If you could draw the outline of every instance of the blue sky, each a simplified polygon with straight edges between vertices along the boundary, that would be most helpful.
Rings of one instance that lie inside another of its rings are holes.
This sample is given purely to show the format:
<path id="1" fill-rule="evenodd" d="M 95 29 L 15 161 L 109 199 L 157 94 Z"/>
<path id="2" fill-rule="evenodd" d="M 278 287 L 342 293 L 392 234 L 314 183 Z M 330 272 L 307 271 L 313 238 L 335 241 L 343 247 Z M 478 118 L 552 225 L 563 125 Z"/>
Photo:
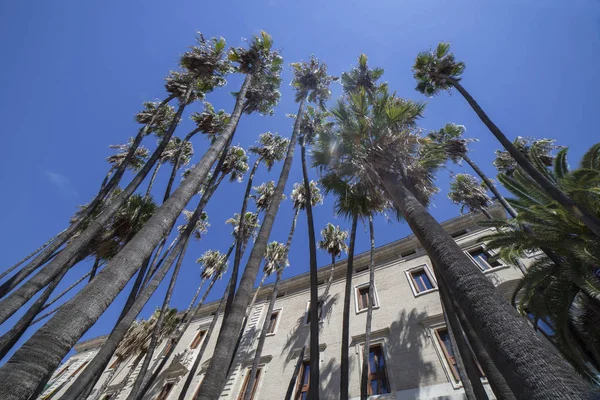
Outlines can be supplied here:
<path id="1" fill-rule="evenodd" d="M 58 2 L 1 2 L 0 11 L 1 52 L 0 83 L 4 94 L 0 99 L 3 146 L 0 207 L 0 243 L 4 244 L 0 259 L 2 270 L 64 228 L 77 206 L 90 200 L 108 169 L 105 159 L 110 153 L 108 145 L 125 142 L 139 128 L 132 119 L 144 101 L 164 97 L 163 77 L 176 66 L 177 56 L 193 44 L 196 30 L 208 36 L 223 36 L 231 46 L 243 45 L 242 39 L 265 29 L 272 35 L 287 64 L 315 55 L 327 63 L 331 74 L 338 75 L 349 68 L 361 52 L 368 54 L 370 65 L 385 68 L 384 80 L 402 97 L 429 102 L 421 127 L 435 130 L 449 121 L 465 125 L 469 136 L 480 140 L 472 145 L 472 157 L 489 175 L 494 176 L 493 153 L 499 146 L 458 93 L 427 99 L 415 91 L 410 67 L 417 53 L 443 41 L 451 42 L 457 58 L 467 63 L 463 84 L 511 139 L 520 136 L 550 137 L 571 148 L 571 163 L 575 164 L 583 152 L 600 138 L 597 132 L 600 98 L 598 71 L 600 40 L 600 2 L 583 0 L 557 1 L 507 0 L 503 2 L 455 1 L 293 1 L 269 0 L 206 2 L 118 1 L 97 2 L 66 1 Z M 190 245 L 171 305 L 185 309 L 199 282 L 199 268 L 193 261 L 208 249 L 226 250 L 233 239 L 224 221 L 240 209 L 245 184 L 223 184 L 207 208 L 212 226 L 208 236 Z M 265 130 L 290 136 L 292 121 L 284 114 L 297 112 L 289 82 L 292 76 L 288 67 L 283 73 L 282 99 L 273 117 L 244 116 L 234 140 L 247 148 Z M 306 217 L 301 214 L 290 254 L 291 265 L 284 276 L 300 274 L 308 269 Z M 458 215 L 459 209 L 446 199 L 449 176 L 445 170 L 438 175 L 440 191 L 430 210 L 439 222 Z M 376 220 L 377 246 L 409 235 L 407 225 Z M 241 77 L 231 76 L 227 86 L 207 97 L 216 107 L 231 110 L 234 101 L 230 93 L 240 87 Z M 122 295 L 84 338 L 90 338 L 110 331 L 123 304 Z M 290 200 L 283 202 L 270 240 L 285 241 L 292 213 Z M 329 221 L 344 226 L 350 225 L 333 214 L 331 199 L 314 210 L 318 231 Z M 146 317 L 163 300 L 164 283 L 141 314 Z M 91 264 L 85 261 L 68 273 L 64 285 L 84 274 Z M 192 129 L 189 112 L 201 110 L 198 105 L 191 107 L 176 134 L 183 136 Z M 367 231 L 360 226 L 356 251 L 368 249 Z M 301 176 L 298 152 L 286 193 Z M 193 140 L 196 162 L 208 144 L 199 136 Z M 159 199 L 168 175 L 166 167 L 157 181 L 154 192 Z M 261 169 L 255 183 L 278 178 L 278 167 L 270 175 Z M 226 283 L 220 282 L 208 299 L 218 299 Z M 325 266 L 329 257 L 321 252 L 318 263 Z M 340 86 L 333 84 L 333 100 L 340 95 Z M 146 144 L 152 148 L 154 139 L 148 138 Z"/>

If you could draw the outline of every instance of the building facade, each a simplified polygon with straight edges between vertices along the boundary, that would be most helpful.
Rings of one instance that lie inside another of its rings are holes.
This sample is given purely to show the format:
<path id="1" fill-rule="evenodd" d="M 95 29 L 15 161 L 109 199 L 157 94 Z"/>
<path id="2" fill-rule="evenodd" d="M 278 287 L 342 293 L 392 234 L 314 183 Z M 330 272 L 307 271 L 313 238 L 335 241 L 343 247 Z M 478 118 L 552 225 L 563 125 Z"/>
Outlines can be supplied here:
<path id="1" fill-rule="evenodd" d="M 375 302 L 373 312 L 369 367 L 369 387 L 375 399 L 464 399 L 464 393 L 458 375 L 430 260 L 413 234 L 400 240 L 378 247 L 375 256 Z M 245 389 L 259 333 L 265 318 L 269 320 L 269 332 L 260 362 L 260 370 L 253 391 L 253 399 L 282 400 L 292 379 L 295 386 L 294 399 L 304 399 L 309 386 L 316 383 L 308 382 L 308 351 L 305 355 L 300 372 L 294 377 L 294 371 L 303 347 L 308 341 L 309 277 L 307 273 L 281 281 L 273 315 L 266 315 L 272 285 L 262 289 L 252 310 L 235 359 L 233 372 L 226 383 L 221 399 L 238 400 Z M 320 391 L 322 399 L 338 399 L 339 393 L 342 314 L 345 281 L 346 259 L 335 263 L 333 283 L 327 288 L 331 265 L 319 268 L 319 291 L 324 300 L 320 307 Z M 218 301 L 204 305 L 177 346 L 146 398 L 156 400 L 170 400 L 178 398 L 189 369 L 195 360 L 218 305 Z M 443 226 L 503 295 L 508 299 L 522 274 L 517 268 L 489 259 L 492 255 L 479 240 L 490 230 L 476 225 L 481 215 L 468 214 L 445 222 Z M 355 256 L 350 324 L 349 366 L 350 370 L 350 398 L 360 398 L 360 381 L 366 316 L 369 252 Z M 80 343 L 75 347 L 76 353 L 57 370 L 41 398 L 46 400 L 59 398 L 99 349 L 105 338 L 97 338 Z M 121 363 L 111 362 L 94 389 L 95 394 L 108 378 L 100 400 L 122 400 L 126 398 L 137 375 L 135 356 Z M 218 319 L 215 333 L 210 337 L 207 349 L 186 398 L 193 399 L 210 361 L 220 326 Z M 151 365 L 160 360 L 169 344 L 167 340 L 158 347 Z M 495 207 L 490 210 L 496 217 L 504 217 L 503 209 Z M 486 380 L 482 378 L 490 398 L 494 398 Z M 525 265 L 533 260 L 523 259 Z"/>

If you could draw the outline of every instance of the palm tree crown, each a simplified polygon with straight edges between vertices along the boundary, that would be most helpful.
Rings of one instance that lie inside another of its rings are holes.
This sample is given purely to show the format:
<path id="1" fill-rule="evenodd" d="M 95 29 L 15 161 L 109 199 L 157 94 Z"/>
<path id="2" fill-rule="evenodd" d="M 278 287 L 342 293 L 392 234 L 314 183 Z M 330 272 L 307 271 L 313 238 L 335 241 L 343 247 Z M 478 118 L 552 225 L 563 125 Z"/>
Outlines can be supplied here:
<path id="1" fill-rule="evenodd" d="M 206 212 L 202 212 L 196 224 L 192 233 L 195 239 L 200 240 L 202 236 L 207 233 L 210 226 Z M 184 210 L 183 214 L 187 224 L 179 225 L 178 230 L 180 234 L 184 232 L 190 219 L 194 213 L 194 212 L 188 210 Z"/>
<path id="2" fill-rule="evenodd" d="M 279 271 L 285 267 L 289 266 L 289 261 L 287 255 L 288 250 L 284 244 L 274 241 L 269 243 L 266 248 L 264 258 L 265 258 L 264 273 L 268 276 L 275 272 Z"/>
<path id="3" fill-rule="evenodd" d="M 112 169 L 116 169 L 122 164 L 125 159 L 134 140 L 133 138 L 130 138 L 127 144 L 111 145 L 110 144 L 109 148 L 117 150 L 116 154 L 114 154 L 106 158 L 106 161 L 112 164 Z M 145 163 L 149 153 L 147 148 L 141 146 L 137 147 L 131 160 L 128 162 L 127 167 L 133 171 L 138 171 L 142 168 Z"/>
<path id="4" fill-rule="evenodd" d="M 275 133 L 267 132 L 260 135 L 256 145 L 250 146 L 248 152 L 254 154 L 258 155 L 267 167 L 268 171 L 270 171 L 274 164 L 284 159 L 289 143 L 289 139 L 282 137 Z"/>
<path id="5" fill-rule="evenodd" d="M 256 235 L 256 232 L 259 227 L 260 222 L 258 218 L 258 214 L 251 212 L 246 212 L 244 220 L 244 230 L 243 234 L 241 238 L 239 236 L 240 234 L 239 229 L 240 221 L 240 217 L 239 213 L 235 213 L 233 217 L 227 220 L 226 223 L 232 225 L 234 229 L 232 234 L 237 238 L 243 243 L 248 240 L 252 237 Z"/>
<path id="6" fill-rule="evenodd" d="M 159 108 L 161 101 L 156 101 L 152 102 L 143 102 L 144 109 L 136 114 L 135 118 L 136 122 L 145 125 L 150 124 L 154 117 L 154 122 L 147 128 L 146 134 L 154 133 L 158 136 L 162 136 L 167 129 L 175 114 L 175 110 L 174 107 L 167 104 Z"/>
<path id="7" fill-rule="evenodd" d="M 342 252 L 347 252 L 349 247 L 345 244 L 348 238 L 348 231 L 342 229 L 338 226 L 328 223 L 325 228 L 321 230 L 322 239 L 318 241 L 318 247 L 323 250 L 328 252 L 334 259 L 340 256 Z"/>
<path id="8" fill-rule="evenodd" d="M 226 175 L 228 174 L 231 182 L 236 181 L 241 182 L 243 179 L 243 175 L 247 172 L 249 168 L 248 163 L 248 157 L 245 151 L 242 147 L 238 146 L 230 146 L 227 152 L 227 154 L 221 168 L 222 173 Z"/>
<path id="9" fill-rule="evenodd" d="M 434 96 L 440 91 L 446 91 L 451 90 L 452 86 L 448 79 L 449 78 L 459 82 L 466 65 L 462 62 L 457 62 L 453 53 L 450 52 L 450 44 L 446 43 L 439 43 L 434 51 L 423 52 L 419 53 L 413 66 L 414 77 L 417 81 L 417 85 L 416 90 L 428 96 Z"/>
<path id="10" fill-rule="evenodd" d="M 321 62 L 312 55 L 309 62 L 300 62 L 291 64 L 294 76 L 290 85 L 295 89 L 295 101 L 299 102 L 306 97 L 309 102 L 318 104 L 323 109 L 325 109 L 325 103 L 331 95 L 329 87 L 332 82 L 337 80 L 338 78 L 327 74 L 327 65 Z"/>
<path id="11" fill-rule="evenodd" d="M 251 188 L 257 193 L 254 195 L 252 195 L 255 201 L 257 209 L 257 213 L 267 210 L 273 198 L 275 190 L 275 181 L 267 181 L 256 187 Z M 282 201 L 286 198 L 285 194 L 282 195 Z"/>
<path id="12" fill-rule="evenodd" d="M 490 206 L 492 202 L 491 198 L 487 195 L 486 190 L 476 178 L 467 174 L 457 174 L 455 180 L 450 183 L 450 187 L 448 197 L 452 202 L 461 206 L 461 214 L 464 210 L 464 208 L 471 212 L 476 212 L 481 210 Z"/>
<path id="13" fill-rule="evenodd" d="M 342 85 L 346 93 L 354 93 L 360 90 L 364 90 L 369 94 L 374 94 L 378 88 L 377 81 L 380 79 L 384 72 L 383 68 L 378 68 L 370 69 L 367 64 L 368 59 L 365 54 L 361 54 L 358 58 L 358 65 L 353 67 L 349 72 L 342 73 L 341 80 Z"/>
<path id="14" fill-rule="evenodd" d="M 219 278 L 226 272 L 227 268 L 227 264 L 226 255 L 222 254 L 217 250 L 208 250 L 199 257 L 196 261 L 196 263 L 201 264 L 203 268 L 202 267 L 201 278 L 204 279 L 210 279 L 213 275 L 217 274 Z"/>
<path id="15" fill-rule="evenodd" d="M 299 210 L 304 210 L 307 205 L 307 198 L 305 188 L 302 183 L 295 183 L 292 190 L 291 197 L 293 204 L 294 209 Z M 316 181 L 310 181 L 310 191 L 311 205 L 314 206 L 323 202 L 323 199 L 319 188 Z"/>
<path id="16" fill-rule="evenodd" d="M 536 158 L 535 162 L 540 163 L 545 167 L 552 167 L 554 158 L 552 151 L 562 147 L 555 145 L 555 141 L 551 139 L 544 139 L 526 138 L 518 136 L 513 143 L 518 150 L 530 160 L 534 154 Z M 517 163 L 507 151 L 503 150 L 495 150 L 496 157 L 493 163 L 497 170 L 500 172 L 510 176 L 517 168 Z"/>
<path id="17" fill-rule="evenodd" d="M 183 140 L 178 137 L 172 137 L 165 148 L 161 155 L 160 160 L 161 163 L 165 163 L 168 162 L 173 165 L 177 165 L 181 166 L 186 165 L 190 162 L 192 157 L 194 153 L 193 149 L 193 145 L 188 141 L 184 142 Z M 177 160 L 177 155 L 180 154 L 178 162 Z"/>

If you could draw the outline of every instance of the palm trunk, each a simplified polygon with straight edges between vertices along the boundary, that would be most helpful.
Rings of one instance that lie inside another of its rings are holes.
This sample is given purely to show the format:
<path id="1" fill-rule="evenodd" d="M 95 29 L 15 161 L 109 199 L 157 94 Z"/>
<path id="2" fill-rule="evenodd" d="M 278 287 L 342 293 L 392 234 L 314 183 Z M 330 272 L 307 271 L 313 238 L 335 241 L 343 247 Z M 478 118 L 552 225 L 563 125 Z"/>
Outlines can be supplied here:
<path id="1" fill-rule="evenodd" d="M 461 94 L 469 104 L 481 120 L 517 163 L 548 195 L 560 204 L 573 216 L 578 219 L 593 232 L 596 236 L 600 236 L 600 220 L 580 206 L 538 170 L 533 165 L 514 145 L 492 121 L 479 105 L 463 86 L 455 79 L 449 77 L 445 77 Z"/>
<path id="2" fill-rule="evenodd" d="M 276 187 L 273 200 L 265 213 L 265 217 L 260 229 L 241 279 L 240 285 L 234 298 L 230 313 L 223 323 L 224 328 L 218 342 L 211 362 L 201 386 L 199 399 L 216 399 L 220 394 L 224 386 L 227 367 L 232 356 L 239 327 L 241 326 L 248 300 L 251 294 L 272 228 L 290 172 L 301 120 L 304 110 L 304 99 L 301 99 L 300 104 L 286 157 L 279 180 Z"/>
<path id="3" fill-rule="evenodd" d="M 494 195 L 494 196 L 511 216 L 512 218 L 516 218 L 517 214 L 516 210 L 512 207 L 500 193 L 496 187 L 493 183 L 487 176 L 479 167 L 475 162 L 470 159 L 466 153 L 462 157 L 477 174 L 483 181 L 488 188 Z"/>
<path id="4" fill-rule="evenodd" d="M 481 207 L 480 210 L 484 215 L 487 219 L 492 220 L 493 218 L 491 214 L 489 213 L 485 207 Z"/>
<path id="5" fill-rule="evenodd" d="M 243 234 L 245 230 L 245 216 L 252 186 L 253 179 L 262 159 L 260 156 L 254 163 L 249 176 L 243 200 L 240 216 L 240 221 L 238 227 L 238 231 L 240 234 L 240 238 L 237 238 L 238 245 L 237 245 L 234 257 L 234 261 L 231 278 L 232 282 L 232 290 L 229 290 L 228 296 L 226 302 L 224 317 L 228 316 L 232 303 L 236 288 L 239 271 L 239 267 L 245 246 L 242 245 L 243 238 Z"/>
<path id="6" fill-rule="evenodd" d="M 117 366 L 111 370 L 101 386 L 95 393 L 93 397 L 88 400 L 96 400 L 100 399 L 103 394 L 106 390 L 112 381 L 117 371 Z M 79 398 L 82 400 L 86 400 L 90 394 L 85 394 Z M 118 366 L 123 360 L 119 358 L 116 362 Z M 89 387 L 90 393 L 95 383 Z"/>
<path id="7" fill-rule="evenodd" d="M 91 271 L 90 271 L 80 278 L 75 282 L 68 287 L 59 294 L 52 299 L 46 303 L 44 305 L 40 311 L 43 311 L 47 309 L 61 298 L 67 293 L 71 290 L 88 277 L 91 273 Z M 35 323 L 42 318 L 40 317 L 36 321 L 32 322 Z"/>
<path id="8" fill-rule="evenodd" d="M 101 260 L 100 259 L 99 257 L 96 257 L 94 263 L 90 272 L 90 276 L 89 281 L 91 281 L 94 277 L 95 276 L 99 265 Z"/>
<path id="9" fill-rule="evenodd" d="M 116 394 L 115 398 L 118 398 L 120 394 L 125 388 L 132 375 L 137 367 L 137 366 L 144 356 L 144 355 L 145 354 L 141 353 L 135 359 L 133 364 L 124 379 L 122 380 L 118 390 Z M 67 393 L 68 395 L 68 390 L 63 396 L 64 397 Z"/>
<path id="10" fill-rule="evenodd" d="M 352 218 L 351 234 L 348 253 L 344 297 L 344 303 L 342 329 L 341 360 L 340 365 L 340 400 L 344 400 L 348 399 L 349 372 L 349 324 L 353 269 L 354 254 L 358 217 L 355 213 Z"/>
<path id="11" fill-rule="evenodd" d="M 102 211 L 95 220 L 91 221 L 86 229 L 75 237 L 57 256 L 32 278 L 0 302 L 0 323 L 2 323 L 45 286 L 63 269 L 71 267 L 70 261 L 74 260 L 77 255 L 82 252 L 92 239 L 97 235 L 120 208 L 123 203 L 130 197 L 145 178 L 151 169 L 158 160 L 171 137 L 178 123 L 185 108 L 187 101 L 181 104 L 161 142 L 145 165 L 124 190 L 121 194 L 104 206 Z M 11 290 L 16 284 L 13 280 L 8 288 L 0 287 L 0 296 L 3 289 Z M 186 95 L 186 100 L 190 96 L 192 89 L 191 84 Z M 53 241 L 42 253 L 55 246 Z M 13 278 L 30 269 L 29 265 Z M 70 230 L 77 223 L 69 227 L 66 232 Z M 86 209 L 86 215 L 88 208 L 92 208 L 91 203 Z"/>
<path id="12" fill-rule="evenodd" d="M 289 400 L 292 398 L 294 390 L 296 386 L 297 381 L 299 378 L 300 369 L 302 365 L 304 360 L 304 356 L 306 349 L 306 343 L 302 348 L 299 354 L 288 388 L 286 393 L 285 400 Z"/>
<path id="13" fill-rule="evenodd" d="M 162 164 L 161 161 L 157 162 L 153 172 L 150 180 L 145 194 L 145 198 L 149 198 L 153 187 L 154 182 L 157 176 L 159 170 Z"/>
<path id="14" fill-rule="evenodd" d="M 146 280 L 145 278 L 148 274 L 148 269 L 150 262 L 150 258 L 146 258 L 143 263 L 138 272 L 125 304 L 124 304 L 117 322 L 121 320 L 129 310 L 131 306 L 135 300 L 138 294 L 139 290 L 145 286 L 141 282 Z M 160 246 L 156 252 L 156 258 L 158 258 L 162 250 Z M 166 254 L 168 254 L 175 242 L 167 249 Z"/>
<path id="15" fill-rule="evenodd" d="M 30 308 L 9 331 L 0 337 L 0 360 L 4 358 L 7 354 L 22 336 L 31 324 L 36 315 L 38 315 L 43 306 L 67 271 L 65 271 L 55 278 L 53 282 L 49 285 L 39 298 L 34 302 Z"/>
<path id="16" fill-rule="evenodd" d="M 370 249 L 369 278 L 368 304 L 367 311 L 365 333 L 365 342 L 363 348 L 363 355 L 361 375 L 361 400 L 366 400 L 368 397 L 368 378 L 370 347 L 370 341 L 373 307 L 375 299 L 374 292 L 374 263 L 375 241 L 373 221 L 372 215 L 369 215 Z"/>
<path id="17" fill-rule="evenodd" d="M 185 206 L 196 193 L 208 174 L 210 168 L 231 137 L 241 116 L 246 92 L 250 83 L 250 75 L 247 75 L 236 99 L 236 105 L 228 124 L 188 177 L 156 212 L 127 245 L 111 260 L 100 274 L 64 307 L 43 327 L 30 338 L 0 370 L 0 393 L 4 393 L 6 400 L 27 399 L 40 383 L 46 380 L 70 349 L 100 316 L 124 287 L 147 257 L 149 257 L 164 235 L 168 233 Z M 40 363 L 40 353 L 45 355 Z"/>
<path id="18" fill-rule="evenodd" d="M 309 254 L 310 280 L 310 313 L 311 317 L 310 332 L 310 382 L 316 383 L 309 387 L 308 397 L 314 400 L 319 400 L 319 386 L 320 379 L 319 366 L 320 362 L 319 341 L 318 301 L 319 297 L 318 292 L 318 272 L 316 243 L 310 186 L 308 175 L 306 159 L 306 145 L 303 140 L 301 144 L 301 161 L 304 185 L 306 196 L 306 212 L 308 228 Z"/>
<path id="19" fill-rule="evenodd" d="M 29 287 L 29 291 L 24 290 L 17 295 L 5 305 L 5 301 L 0 302 L 0 324 L 6 319 L 1 311 L 5 311 L 12 313 L 26 302 L 36 293 L 49 283 L 58 274 L 60 269 L 92 240 L 100 230 L 119 208 L 122 203 L 131 195 L 143 180 L 162 151 L 162 148 L 153 162 L 154 153 L 143 168 L 122 193 L 108 205 L 97 219 L 62 251 L 46 268 L 55 267 L 44 275 L 52 275 L 40 280 L 44 283 L 36 283 L 33 287 Z M 18 285 L 28 276 L 49 260 L 52 255 L 76 233 L 82 222 L 88 218 L 96 209 L 109 192 L 117 185 L 143 137 L 146 136 L 149 127 L 153 122 L 156 116 L 153 116 L 151 122 L 139 131 L 126 157 L 116 170 L 109 182 L 103 186 L 98 194 L 76 221 L 58 235 L 40 254 L 18 273 L 0 287 L 0 297 L 4 297 L 9 292 Z M 181 113 L 177 114 L 174 119 L 169 130 L 165 135 L 166 140 L 160 144 L 155 153 L 162 147 L 166 145 L 176 126 Z M 160 104 L 159 108 L 167 104 L 175 96 L 170 96 Z M 35 289 L 33 293 L 28 292 Z M 21 289 L 28 285 L 23 285 Z"/>
<path id="20" fill-rule="evenodd" d="M 178 276 L 182 262 L 185 256 L 190 239 L 188 234 L 188 236 L 181 237 L 184 242 L 169 283 L 165 297 L 155 325 L 154 327 L 149 345 L 139 373 L 137 376 L 132 389 L 127 399 L 129 400 L 133 400 L 137 398 L 137 394 L 145 380 L 147 371 L 161 336 L 161 331 L 163 328 L 164 319 L 168 311 L 173 292 Z"/>
<path id="21" fill-rule="evenodd" d="M 324 302 L 327 299 L 333 279 L 334 275 L 335 267 L 335 254 L 331 254 L 331 266 L 329 275 L 326 288 L 322 296 L 321 297 Z"/>
<path id="22" fill-rule="evenodd" d="M 435 220 L 395 175 L 380 171 L 383 185 L 433 262 L 434 267 L 448 284 L 448 291 L 455 299 L 459 307 L 467 313 L 473 328 L 484 345 L 486 349 L 518 399 L 542 399 L 559 398 L 582 399 L 591 397 L 589 390 L 575 373 L 567 362 L 549 348 L 495 289 L 493 285 L 467 257 L 446 231 Z"/>
<path id="23" fill-rule="evenodd" d="M 446 324 L 451 341 L 460 374 L 460 378 L 462 382 L 468 399 L 487 400 L 488 397 L 481 381 L 479 371 L 476 365 L 473 361 L 472 353 L 465 339 L 462 328 L 458 320 L 454 306 L 449 297 L 445 283 L 442 276 L 436 274 L 439 288 L 439 292 Z"/>
<path id="24" fill-rule="evenodd" d="M 5 276 L 9 274 L 25 262 L 45 248 L 52 242 L 61 234 L 65 231 L 63 229 L 63 231 L 53 237 L 46 242 L 41 246 L 28 255 L 24 258 L 0 274 L 0 280 L 4 278 Z"/>
<path id="25" fill-rule="evenodd" d="M 249 378 L 247 388 L 245 393 L 244 400 L 250 400 L 252 395 L 252 389 L 254 386 L 262 352 L 269 326 L 270 318 L 269 318 L 273 311 L 278 291 L 278 287 L 282 277 L 283 268 L 280 268 L 277 272 L 276 279 L 271 296 L 271 298 L 267 312 L 265 316 L 258 343 Z"/>
<path id="26" fill-rule="evenodd" d="M 185 144 L 190 141 L 192 137 L 201 130 L 197 128 L 187 134 L 182 142 L 177 154 L 176 160 L 173 166 L 169 180 L 166 188 L 164 197 L 163 202 L 167 200 L 170 195 L 171 191 L 176 175 L 176 173 L 180 166 L 180 162 L 181 154 Z"/>

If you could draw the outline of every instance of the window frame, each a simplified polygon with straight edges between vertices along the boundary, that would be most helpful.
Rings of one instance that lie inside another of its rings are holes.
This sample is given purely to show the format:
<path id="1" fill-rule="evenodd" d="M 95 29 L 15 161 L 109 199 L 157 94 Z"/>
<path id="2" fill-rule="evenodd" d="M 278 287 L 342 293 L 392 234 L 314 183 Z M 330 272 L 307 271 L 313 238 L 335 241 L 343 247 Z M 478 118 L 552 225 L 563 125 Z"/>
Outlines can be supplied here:
<path id="1" fill-rule="evenodd" d="M 354 293 L 355 313 L 357 314 L 362 313 L 368 311 L 368 306 L 361 309 L 361 299 L 360 290 L 369 287 L 369 282 L 364 283 L 360 284 L 354 286 Z M 373 309 L 377 309 L 380 307 L 380 303 L 378 295 L 377 287 L 375 282 L 373 282 L 374 289 L 373 292 L 374 302 Z"/>
<path id="2" fill-rule="evenodd" d="M 296 378 L 296 382 L 293 399 L 297 400 L 301 398 L 302 393 L 307 393 L 310 389 L 310 370 L 308 376 L 308 384 L 306 385 L 303 384 L 303 379 L 305 376 L 306 366 L 308 365 L 310 369 L 310 361 L 306 359 L 302 361 L 302 365 Z"/>
<path id="3" fill-rule="evenodd" d="M 464 250 L 464 252 L 473 262 L 480 270 L 484 274 L 499 270 L 500 269 L 508 267 L 508 266 L 503 260 L 499 258 L 496 261 L 500 264 L 496 266 L 493 266 L 486 261 L 488 260 L 481 260 L 487 264 L 489 269 L 482 269 L 481 265 L 470 253 L 476 251 L 480 250 L 484 253 L 488 253 L 492 257 L 497 255 L 496 252 L 486 248 L 486 246 L 480 244 L 475 246 L 472 246 Z"/>
<path id="4" fill-rule="evenodd" d="M 390 394 L 394 394 L 396 392 L 390 379 L 390 375 L 389 371 L 392 364 L 390 363 L 391 359 L 390 355 L 388 351 L 388 346 L 385 337 L 375 339 L 371 339 L 369 344 L 371 348 L 376 346 L 381 348 L 381 353 L 384 357 L 385 369 L 385 377 L 389 390 L 389 394 L 373 395 L 371 393 L 370 377 L 370 372 L 368 372 L 368 390 L 369 396 L 386 396 Z M 365 343 L 363 342 L 358 344 L 357 349 L 359 352 L 359 371 L 362 376 L 362 369 L 364 354 L 364 347 Z M 367 361 L 368 369 L 369 367 L 369 362 Z"/>
<path id="5" fill-rule="evenodd" d="M 272 336 L 276 335 L 281 319 L 281 317 L 283 309 L 282 307 L 274 309 L 273 310 L 271 314 L 271 315 L 267 316 L 266 317 L 270 318 L 273 313 L 277 313 L 277 317 L 275 323 L 275 325 L 272 332 L 267 332 L 266 336 Z"/>
<path id="6" fill-rule="evenodd" d="M 438 284 L 432 271 L 428 263 L 424 263 L 407 269 L 404 271 L 414 296 L 416 297 L 438 291 Z M 428 290 L 420 291 L 419 290 L 415 280 L 411 274 L 420 270 L 423 270 L 429 279 L 433 286 L 433 288 Z"/>
<path id="7" fill-rule="evenodd" d="M 305 311 L 304 321 L 304 325 L 309 325 L 310 323 L 309 319 L 310 307 L 310 299 L 307 303 Z M 321 309 L 321 314 L 318 322 L 321 323 L 325 322 L 324 321 L 324 313 L 325 303 L 322 299 L 318 301 L 322 304 Z"/>
<path id="8" fill-rule="evenodd" d="M 188 347 L 188 349 L 193 350 L 200 348 L 205 339 L 208 331 L 208 330 L 202 327 L 199 327 L 194 336 L 194 338 L 190 343 Z M 194 344 L 201 333 L 202 335 L 198 342 L 194 347 Z"/>
<path id="9" fill-rule="evenodd" d="M 265 365 L 259 365 L 257 372 L 257 378 L 255 379 L 254 386 L 250 398 L 251 400 L 258 399 L 257 395 L 259 392 L 261 382 L 264 375 L 265 369 Z M 247 368 L 242 381 L 242 385 L 241 385 L 238 393 L 237 400 L 243 400 L 248 383 L 249 383 L 250 375 L 252 367 Z"/>

